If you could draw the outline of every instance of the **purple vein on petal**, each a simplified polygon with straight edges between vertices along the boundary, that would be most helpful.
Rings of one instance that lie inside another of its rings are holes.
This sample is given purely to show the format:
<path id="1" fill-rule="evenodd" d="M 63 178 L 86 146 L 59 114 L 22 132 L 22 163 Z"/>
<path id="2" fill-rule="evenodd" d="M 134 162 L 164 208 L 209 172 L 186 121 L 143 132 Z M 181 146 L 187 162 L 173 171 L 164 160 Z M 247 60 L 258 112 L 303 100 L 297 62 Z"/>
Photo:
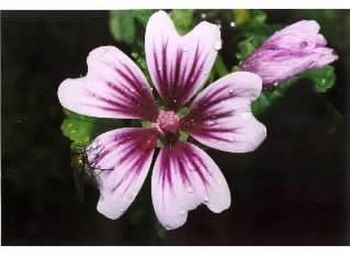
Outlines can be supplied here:
<path id="1" fill-rule="evenodd" d="M 208 185 L 208 180 L 206 179 L 204 171 L 210 174 L 210 172 L 207 168 L 201 157 L 194 152 L 190 146 L 185 143 L 178 142 L 174 144 L 168 145 L 163 149 L 162 154 L 160 165 L 161 165 L 161 170 L 160 179 L 163 189 L 165 188 L 165 185 L 173 186 L 173 182 L 172 178 L 178 174 L 180 175 L 182 181 L 185 186 L 192 186 L 191 177 L 191 171 L 197 173 L 201 180 L 204 185 Z M 178 173 L 173 172 L 178 170 Z"/>

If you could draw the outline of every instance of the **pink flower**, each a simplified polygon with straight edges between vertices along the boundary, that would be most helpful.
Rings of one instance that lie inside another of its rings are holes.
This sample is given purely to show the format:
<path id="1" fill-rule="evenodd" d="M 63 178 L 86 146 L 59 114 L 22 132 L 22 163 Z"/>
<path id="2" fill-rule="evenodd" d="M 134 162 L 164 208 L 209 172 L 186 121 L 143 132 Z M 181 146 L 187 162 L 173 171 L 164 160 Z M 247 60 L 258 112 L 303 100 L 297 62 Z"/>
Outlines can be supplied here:
<path id="1" fill-rule="evenodd" d="M 310 21 L 304 20 L 293 24 L 275 33 L 265 41 L 261 47 L 240 65 L 242 70 L 255 73 L 262 77 L 264 85 L 272 85 L 277 86 L 279 82 L 308 70 L 323 67 L 338 59 L 338 57 L 331 48 L 326 47 L 327 43 L 326 39 L 319 33 L 320 27 L 316 21 Z"/>
<path id="2" fill-rule="evenodd" d="M 100 195 L 97 210 L 110 219 L 117 219 L 126 211 L 139 191 L 149 171 L 158 139 L 164 144 L 155 160 L 152 176 L 152 199 L 156 214 L 162 225 L 168 229 L 174 229 L 185 224 L 188 212 L 203 203 L 213 212 L 219 213 L 228 208 L 231 202 L 229 188 L 219 168 L 205 152 L 195 145 L 179 139 L 180 133 L 186 133 L 199 142 L 210 147 L 229 152 L 247 152 L 255 150 L 266 137 L 266 128 L 253 117 L 250 108 L 251 101 L 257 98 L 261 92 L 262 82 L 257 75 L 247 72 L 238 72 L 225 76 L 203 90 L 191 101 L 207 78 L 216 57 L 221 41 L 218 26 L 205 22 L 201 23 L 185 36 L 179 36 L 169 16 L 162 10 L 152 16 L 148 22 L 146 30 L 145 46 L 147 62 L 152 80 L 165 106 L 159 109 L 144 75 L 131 59 L 115 47 L 107 46 L 94 49 L 87 58 L 88 71 L 85 77 L 63 81 L 58 90 L 58 97 L 63 107 L 80 114 L 106 118 L 142 119 L 152 123 L 147 127 L 138 127 L 122 128 L 107 132 L 97 137 L 87 149 L 89 161 L 96 167 L 102 169 L 113 169 L 113 171 L 104 171 L 99 175 Z M 179 116 L 178 111 L 189 103 L 189 113 L 185 116 Z"/>

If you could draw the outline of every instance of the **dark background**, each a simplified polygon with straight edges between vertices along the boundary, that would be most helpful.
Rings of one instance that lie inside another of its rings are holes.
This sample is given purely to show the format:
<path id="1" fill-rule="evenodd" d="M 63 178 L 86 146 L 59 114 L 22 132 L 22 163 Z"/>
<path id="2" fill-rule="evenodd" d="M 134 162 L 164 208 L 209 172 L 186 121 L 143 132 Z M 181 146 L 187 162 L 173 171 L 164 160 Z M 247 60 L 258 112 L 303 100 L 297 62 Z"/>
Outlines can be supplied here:
<path id="1" fill-rule="evenodd" d="M 1 12 L 2 34 L 2 245 L 350 245 L 349 207 L 350 195 L 350 183 L 347 159 L 349 155 L 348 114 L 350 59 L 350 11 L 319 11 L 273 10 L 268 12 L 269 21 L 286 25 L 302 18 L 315 18 L 321 23 L 323 31 L 332 47 L 338 52 L 340 59 L 335 65 L 337 76 L 336 86 L 324 95 L 315 94 L 309 81 L 301 81 L 289 90 L 286 96 L 260 118 L 268 129 L 268 138 L 258 150 L 249 154 L 231 154 L 207 150 L 221 168 L 231 188 L 233 199 L 231 208 L 223 213 L 216 216 L 203 206 L 191 212 L 186 225 L 174 231 L 165 232 L 157 225 L 151 202 L 149 177 L 131 208 L 118 220 L 112 221 L 97 213 L 95 208 L 99 191 L 88 185 L 83 202 L 77 199 L 70 164 L 69 142 L 61 133 L 60 126 L 64 116 L 56 94 L 59 83 L 67 77 L 77 77 L 86 73 L 86 57 L 89 51 L 97 46 L 115 44 L 108 30 L 108 12 L 100 11 L 54 11 L 5 11 Z M 224 33 L 224 47 L 229 37 Z M 226 63 L 233 56 L 225 56 Z"/>

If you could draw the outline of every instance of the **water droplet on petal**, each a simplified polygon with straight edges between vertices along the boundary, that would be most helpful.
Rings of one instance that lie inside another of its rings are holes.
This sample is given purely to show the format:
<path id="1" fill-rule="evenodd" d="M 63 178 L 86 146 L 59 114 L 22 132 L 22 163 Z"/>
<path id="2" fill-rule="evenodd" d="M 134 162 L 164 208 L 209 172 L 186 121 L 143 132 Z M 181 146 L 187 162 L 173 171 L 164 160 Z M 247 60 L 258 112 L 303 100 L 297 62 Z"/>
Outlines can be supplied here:
<path id="1" fill-rule="evenodd" d="M 202 19 L 203 19 L 207 18 L 207 14 L 205 13 L 201 13 L 201 15 L 200 15 Z"/>
<path id="2" fill-rule="evenodd" d="M 218 39 L 214 44 L 214 49 L 216 50 L 220 50 L 222 47 L 222 43 L 221 39 Z"/>
<path id="3" fill-rule="evenodd" d="M 177 99 L 173 99 L 173 103 L 176 104 L 177 103 Z"/>
<path id="4" fill-rule="evenodd" d="M 185 210 L 181 210 L 180 213 L 180 215 L 184 215 L 186 213 Z"/>
<path id="5" fill-rule="evenodd" d="M 235 22 L 231 21 L 233 22 L 230 22 L 230 27 L 235 27 L 236 26 Z"/>
<path id="6" fill-rule="evenodd" d="M 213 125 L 217 124 L 217 121 L 216 120 L 210 120 L 207 122 L 209 125 Z"/>
<path id="7" fill-rule="evenodd" d="M 230 95 L 233 95 L 234 93 L 233 89 L 230 89 L 229 92 Z"/>
<path id="8" fill-rule="evenodd" d="M 184 53 L 185 52 L 186 52 L 190 50 L 190 47 L 188 45 L 184 45 L 182 49 Z"/>
<path id="9" fill-rule="evenodd" d="M 194 191 L 194 190 L 190 185 L 187 190 L 189 193 L 193 193 Z"/>
<path id="10" fill-rule="evenodd" d="M 209 202 L 209 197 L 207 196 L 206 195 L 203 199 L 203 200 L 205 203 Z"/>
<path id="11" fill-rule="evenodd" d="M 278 84 L 278 82 L 276 80 L 273 84 L 273 86 L 277 86 Z"/>

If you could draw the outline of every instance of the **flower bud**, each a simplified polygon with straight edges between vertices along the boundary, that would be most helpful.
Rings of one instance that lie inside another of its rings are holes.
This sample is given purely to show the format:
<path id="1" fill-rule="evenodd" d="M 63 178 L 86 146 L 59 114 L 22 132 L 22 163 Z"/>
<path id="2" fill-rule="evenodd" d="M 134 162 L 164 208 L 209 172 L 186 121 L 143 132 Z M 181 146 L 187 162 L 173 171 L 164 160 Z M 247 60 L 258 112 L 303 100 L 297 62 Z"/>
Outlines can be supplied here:
<path id="1" fill-rule="evenodd" d="M 326 47 L 327 43 L 326 39 L 319 33 L 320 27 L 316 21 L 310 20 L 302 20 L 276 32 L 264 42 L 262 46 L 257 50 L 241 64 L 241 69 L 258 74 L 263 79 L 263 83 L 265 87 L 273 85 L 276 86 L 281 81 L 311 69 L 321 68 L 329 64 L 338 59 L 333 49 Z"/>

